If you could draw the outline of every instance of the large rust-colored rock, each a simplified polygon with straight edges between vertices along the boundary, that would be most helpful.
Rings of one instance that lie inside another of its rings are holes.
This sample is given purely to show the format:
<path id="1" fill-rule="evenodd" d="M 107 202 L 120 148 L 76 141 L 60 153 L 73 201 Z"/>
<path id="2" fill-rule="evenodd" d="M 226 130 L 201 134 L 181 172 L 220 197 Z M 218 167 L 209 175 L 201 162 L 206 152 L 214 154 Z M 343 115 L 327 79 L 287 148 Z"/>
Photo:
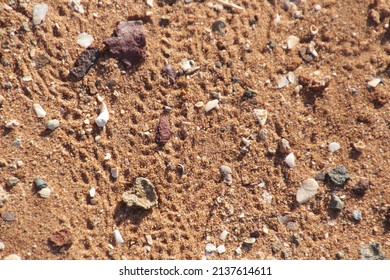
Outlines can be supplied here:
<path id="1" fill-rule="evenodd" d="M 104 43 L 108 49 L 109 53 L 116 58 L 123 62 L 126 67 L 131 67 L 136 65 L 140 63 L 145 60 L 146 54 L 146 38 L 143 26 L 143 22 L 139 20 L 133 21 L 123 21 L 118 24 L 115 30 L 116 37 L 111 37 L 104 40 Z"/>

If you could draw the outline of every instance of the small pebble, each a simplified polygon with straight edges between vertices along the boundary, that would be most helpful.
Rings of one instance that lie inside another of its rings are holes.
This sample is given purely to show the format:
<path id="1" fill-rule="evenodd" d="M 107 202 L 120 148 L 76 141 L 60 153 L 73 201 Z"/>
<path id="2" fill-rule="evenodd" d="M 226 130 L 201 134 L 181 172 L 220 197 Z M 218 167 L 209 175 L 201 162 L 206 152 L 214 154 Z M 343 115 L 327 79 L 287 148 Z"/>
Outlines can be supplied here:
<path id="1" fill-rule="evenodd" d="M 59 120 L 55 119 L 52 119 L 46 122 L 46 128 L 52 131 L 59 127 L 60 125 L 60 124 Z"/>
<path id="2" fill-rule="evenodd" d="M 282 138 L 279 142 L 279 148 L 281 153 L 287 154 L 291 153 L 291 148 L 288 141 L 286 139 Z"/>
<path id="3" fill-rule="evenodd" d="M 112 178 L 117 179 L 119 175 L 119 168 L 115 167 L 111 168 L 111 174 Z"/>
<path id="4" fill-rule="evenodd" d="M 213 109 L 218 109 L 219 107 L 218 102 L 219 104 L 219 100 L 217 99 L 215 99 L 210 101 L 206 104 L 205 109 L 205 111 L 206 113 L 212 110 Z"/>
<path id="5" fill-rule="evenodd" d="M 344 256 L 343 252 L 337 252 L 336 254 L 336 258 L 339 260 L 343 259 L 344 257 Z"/>
<path id="6" fill-rule="evenodd" d="M 84 33 L 80 33 L 77 39 L 77 44 L 81 46 L 82 47 L 86 48 L 90 46 L 94 40 L 94 39 L 90 34 L 83 32 Z"/>
<path id="7" fill-rule="evenodd" d="M 362 214 L 360 210 L 354 210 L 352 213 L 353 218 L 357 221 L 361 221 L 362 219 Z"/>
<path id="8" fill-rule="evenodd" d="M 329 171 L 326 175 L 326 179 L 327 179 L 338 187 L 343 187 L 347 182 L 350 178 L 348 172 L 348 171 L 343 165 L 339 165 L 341 166 L 338 166 L 334 169 Z"/>
<path id="9" fill-rule="evenodd" d="M 151 235 L 147 234 L 145 234 L 145 239 L 148 245 L 152 246 L 153 244 L 153 240 Z"/>
<path id="10" fill-rule="evenodd" d="M 116 244 L 120 244 L 124 243 L 124 241 L 119 231 L 120 230 L 115 229 L 114 232 L 114 239 L 115 237 Z"/>
<path id="11" fill-rule="evenodd" d="M 21 260 L 21 257 L 15 254 L 10 254 L 12 255 L 9 255 L 3 258 L 3 260 Z"/>
<path id="12" fill-rule="evenodd" d="M 14 177 L 9 177 L 6 182 L 6 185 L 11 188 L 17 185 L 20 181 L 18 178 Z"/>
<path id="13" fill-rule="evenodd" d="M 375 78 L 371 80 L 367 83 L 368 86 L 372 88 L 376 88 L 381 82 L 382 81 L 381 78 Z"/>
<path id="14" fill-rule="evenodd" d="M 17 120 L 13 119 L 14 120 L 11 120 L 7 122 L 6 121 L 5 127 L 9 129 L 13 128 L 20 125 L 20 124 Z"/>
<path id="15" fill-rule="evenodd" d="M 223 166 L 220 166 L 220 172 L 224 183 L 228 184 L 229 186 L 232 182 L 232 171 L 230 167 L 225 165 L 221 165 Z"/>
<path id="16" fill-rule="evenodd" d="M 311 178 L 304 181 L 301 186 L 298 190 L 296 195 L 296 199 L 299 204 L 301 204 L 307 202 L 313 197 L 315 196 L 318 190 L 318 184 L 316 180 Z"/>
<path id="17" fill-rule="evenodd" d="M 36 190 L 41 190 L 48 187 L 48 185 L 46 181 L 40 178 L 36 178 L 34 181 L 35 187 L 38 189 Z"/>
<path id="18" fill-rule="evenodd" d="M 367 191 L 369 187 L 369 180 L 367 178 L 361 177 L 363 178 L 360 178 L 358 183 L 352 188 L 352 192 L 356 195 L 359 196 L 363 196 Z"/>
<path id="19" fill-rule="evenodd" d="M 5 215 L 4 213 L 3 220 L 8 222 L 15 221 L 16 219 L 14 215 L 10 212 L 7 212 Z"/>
<path id="20" fill-rule="evenodd" d="M 69 2 L 69 6 L 73 7 L 75 11 L 81 14 L 84 14 L 85 12 L 84 8 L 80 2 L 82 1 L 78 0 L 72 0 Z"/>
<path id="21" fill-rule="evenodd" d="M 40 104 L 33 104 L 33 108 L 38 118 L 44 118 L 46 116 L 46 112 L 45 111 Z"/>
<path id="22" fill-rule="evenodd" d="M 333 142 L 329 144 L 328 148 L 331 153 L 333 153 L 337 151 L 341 148 L 340 144 L 336 142 Z"/>
<path id="23" fill-rule="evenodd" d="M 216 249 L 216 251 L 220 254 L 222 254 L 226 252 L 226 249 L 224 245 L 219 245 Z"/>
<path id="24" fill-rule="evenodd" d="M 267 129 L 264 128 L 260 130 L 259 135 L 260 139 L 263 141 L 267 140 L 268 136 L 268 132 Z"/>
<path id="25" fill-rule="evenodd" d="M 225 241 L 229 233 L 229 232 L 225 230 L 223 231 L 222 231 L 219 238 L 221 239 L 219 240 Z"/>
<path id="26" fill-rule="evenodd" d="M 46 188 L 41 189 L 38 193 L 39 193 L 39 195 L 43 198 L 49 198 L 52 192 L 52 190 L 51 189 L 46 187 Z"/>
<path id="27" fill-rule="evenodd" d="M 217 249 L 215 245 L 211 243 L 207 243 L 209 244 L 206 244 L 206 248 L 205 249 L 206 253 L 210 254 L 216 251 L 216 249 Z"/>
<path id="28" fill-rule="evenodd" d="M 290 155 L 289 153 L 285 159 L 285 163 L 291 168 L 295 167 L 296 166 L 295 163 L 295 158 L 294 153 L 290 153 Z"/>
<path id="29" fill-rule="evenodd" d="M 41 4 L 36 4 L 33 8 L 33 18 L 32 20 L 34 25 L 39 25 L 45 18 L 48 11 L 48 5 L 45 3 L 39 3 Z"/>
<path id="30" fill-rule="evenodd" d="M 334 194 L 333 193 L 331 198 L 330 205 L 330 209 L 337 211 L 341 211 L 344 207 L 344 204 L 338 196 Z"/>
<path id="31" fill-rule="evenodd" d="M 256 118 L 262 127 L 263 126 L 267 123 L 266 122 L 268 117 L 268 113 L 267 110 L 263 109 L 254 109 L 254 114 Z"/>
<path id="32" fill-rule="evenodd" d="M 287 47 L 288 49 L 292 49 L 298 45 L 300 41 L 301 40 L 297 37 L 293 35 L 292 35 L 288 37 L 287 42 Z"/>
<path id="33" fill-rule="evenodd" d="M 289 81 L 284 75 L 279 81 L 277 87 L 278 89 L 286 87 L 289 83 Z"/>
<path id="34" fill-rule="evenodd" d="M 0 242 L 0 251 L 4 250 L 5 246 L 6 245 L 2 242 Z"/>
<path id="35" fill-rule="evenodd" d="M 251 246 L 256 242 L 256 238 L 252 237 L 248 237 L 250 238 L 245 239 L 243 243 L 243 244 L 247 246 Z"/>
<path id="36" fill-rule="evenodd" d="M 361 153 L 365 150 L 366 146 L 364 142 L 360 140 L 359 141 L 352 144 L 352 146 L 357 152 Z"/>
<path id="37" fill-rule="evenodd" d="M 94 188 L 92 188 L 89 190 L 89 194 L 90 198 L 94 198 L 96 194 L 96 189 Z"/>
<path id="38" fill-rule="evenodd" d="M 105 103 L 102 103 L 101 111 L 100 112 L 99 116 L 95 119 L 95 123 L 100 127 L 104 127 L 107 123 L 109 119 L 109 113 L 107 107 Z"/>

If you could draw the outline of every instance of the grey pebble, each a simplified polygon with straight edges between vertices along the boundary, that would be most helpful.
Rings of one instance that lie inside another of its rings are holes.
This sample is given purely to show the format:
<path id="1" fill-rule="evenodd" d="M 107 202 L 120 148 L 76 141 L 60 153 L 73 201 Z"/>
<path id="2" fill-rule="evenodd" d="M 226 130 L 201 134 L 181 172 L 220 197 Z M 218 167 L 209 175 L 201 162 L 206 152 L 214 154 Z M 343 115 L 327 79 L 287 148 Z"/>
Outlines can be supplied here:
<path id="1" fill-rule="evenodd" d="M 60 125 L 60 123 L 58 119 L 52 119 L 46 122 L 46 128 L 52 131 L 59 127 Z"/>
<path id="2" fill-rule="evenodd" d="M 339 187 L 343 187 L 347 182 L 350 178 L 348 172 L 348 170 L 342 165 L 341 165 L 329 171 L 326 175 L 326 177 L 330 182 Z"/>
<path id="3" fill-rule="evenodd" d="M 301 238 L 296 234 L 293 234 L 291 238 L 291 242 L 294 244 L 298 246 L 298 244 L 299 246 L 301 242 Z"/>
<path id="4" fill-rule="evenodd" d="M 38 190 L 42 190 L 43 188 L 47 188 L 48 186 L 47 182 L 44 180 L 40 178 L 36 178 L 34 181 L 35 186 Z"/>
<path id="5" fill-rule="evenodd" d="M 315 180 L 320 181 L 325 181 L 325 178 L 326 174 L 322 173 L 317 173 L 316 177 L 315 175 Z"/>
<path id="6" fill-rule="evenodd" d="M 344 255 L 343 252 L 339 251 L 341 252 L 337 252 L 336 254 L 336 258 L 339 260 L 344 259 Z"/>
<path id="7" fill-rule="evenodd" d="M 3 220 L 8 222 L 13 221 L 17 220 L 16 219 L 14 215 L 10 212 L 7 212 L 5 215 L 4 213 Z"/>
<path id="8" fill-rule="evenodd" d="M 6 185 L 11 188 L 12 187 L 16 186 L 20 181 L 18 178 L 11 176 L 13 177 L 9 177 L 6 182 Z"/>
<path id="9" fill-rule="evenodd" d="M 330 205 L 330 209 L 338 211 L 342 210 L 344 206 L 344 204 L 338 196 L 334 194 L 333 193 L 331 198 Z"/>
<path id="10" fill-rule="evenodd" d="M 361 221 L 362 219 L 362 212 L 359 210 L 354 210 L 352 213 L 353 218 L 357 221 Z"/>
<path id="11" fill-rule="evenodd" d="M 264 128 L 260 130 L 259 135 L 259 136 L 262 141 L 266 141 L 268 137 L 268 133 L 267 129 Z"/>

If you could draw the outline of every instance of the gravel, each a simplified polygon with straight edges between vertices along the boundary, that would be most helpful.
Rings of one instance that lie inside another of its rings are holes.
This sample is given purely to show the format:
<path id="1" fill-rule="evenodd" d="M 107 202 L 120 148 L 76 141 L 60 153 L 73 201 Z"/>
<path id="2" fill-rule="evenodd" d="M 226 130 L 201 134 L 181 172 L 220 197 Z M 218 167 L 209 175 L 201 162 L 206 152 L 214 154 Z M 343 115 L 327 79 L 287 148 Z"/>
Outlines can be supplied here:
<path id="1" fill-rule="evenodd" d="M 347 183 L 350 178 L 348 172 L 348 171 L 343 165 L 339 165 L 341 166 L 338 166 L 334 169 L 330 170 L 326 175 L 326 179 L 330 182 L 338 187 L 342 187 Z"/>
<path id="2" fill-rule="evenodd" d="M 340 211 L 344 208 L 344 204 L 338 196 L 334 194 L 333 193 L 331 199 L 329 208 L 336 211 Z"/>

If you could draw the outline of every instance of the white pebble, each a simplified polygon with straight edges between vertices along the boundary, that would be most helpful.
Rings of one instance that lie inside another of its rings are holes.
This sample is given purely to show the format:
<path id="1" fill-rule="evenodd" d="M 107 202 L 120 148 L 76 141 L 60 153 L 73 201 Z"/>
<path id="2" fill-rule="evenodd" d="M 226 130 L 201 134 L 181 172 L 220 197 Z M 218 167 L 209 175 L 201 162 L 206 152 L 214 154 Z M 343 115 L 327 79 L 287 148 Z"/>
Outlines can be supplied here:
<path id="1" fill-rule="evenodd" d="M 104 127 L 107 123 L 109 119 L 109 113 L 107 107 L 105 103 L 103 103 L 102 106 L 101 111 L 99 115 L 95 120 L 95 123 L 100 127 Z"/>
<path id="2" fill-rule="evenodd" d="M 104 158 L 104 160 L 108 160 L 111 159 L 111 153 L 107 153 Z"/>
<path id="3" fill-rule="evenodd" d="M 32 20 L 34 25 L 39 25 L 45 18 L 48 11 L 48 5 L 45 3 L 39 3 L 41 4 L 36 4 L 33 8 L 33 20 Z"/>
<path id="4" fill-rule="evenodd" d="M 0 251 L 3 250 L 4 250 L 5 246 L 6 245 L 2 242 L 0 242 Z"/>
<path id="5" fill-rule="evenodd" d="M 46 116 L 46 112 L 42 107 L 40 104 L 33 104 L 33 108 L 38 118 L 44 118 Z"/>
<path id="6" fill-rule="evenodd" d="M 20 124 L 17 120 L 14 119 L 9 121 L 5 124 L 6 129 L 7 128 L 12 128 L 20 125 Z"/>
<path id="7" fill-rule="evenodd" d="M 38 193 L 39 193 L 39 195 L 43 198 L 49 198 L 52 192 L 52 190 L 51 189 L 46 187 L 46 188 L 41 189 Z"/>
<path id="8" fill-rule="evenodd" d="M 263 109 L 254 109 L 254 114 L 256 118 L 262 127 L 263 126 L 264 126 L 266 122 L 268 117 L 268 113 L 267 110 Z"/>
<path id="9" fill-rule="evenodd" d="M 96 190 L 94 187 L 89 190 L 89 194 L 90 198 L 91 198 L 95 197 L 96 191 Z"/>
<path id="10" fill-rule="evenodd" d="M 220 245 L 216 248 L 218 249 L 216 249 L 219 254 L 222 254 L 226 252 L 226 249 L 224 245 Z"/>
<path id="11" fill-rule="evenodd" d="M 341 148 L 340 144 L 336 142 L 333 142 L 329 144 L 328 147 L 328 148 L 331 153 L 333 153 L 337 151 Z"/>
<path id="12" fill-rule="evenodd" d="M 288 37 L 287 41 L 287 45 L 288 49 L 292 49 L 298 45 L 300 41 L 301 40 L 297 37 L 293 35 L 292 35 Z"/>
<path id="13" fill-rule="evenodd" d="M 69 2 L 69 6 L 73 7 L 75 11 L 81 14 L 84 14 L 85 12 L 84 7 L 81 5 L 80 0 L 72 0 Z"/>
<path id="14" fill-rule="evenodd" d="M 146 2 L 149 7 L 153 7 L 154 5 L 154 4 L 153 0 L 146 0 Z"/>
<path id="15" fill-rule="evenodd" d="M 290 153 L 285 159 L 286 164 L 291 168 L 295 167 L 295 158 L 294 153 Z"/>
<path id="16" fill-rule="evenodd" d="M 219 238 L 221 239 L 219 240 L 226 241 L 224 240 L 228 237 L 226 236 L 230 233 L 229 232 L 225 230 L 223 231 L 222 231 Z"/>
<path id="17" fill-rule="evenodd" d="M 3 260 L 21 260 L 21 257 L 15 254 L 10 254 L 12 255 L 9 255 L 3 258 Z"/>
<path id="18" fill-rule="evenodd" d="M 54 130 L 60 126 L 60 124 L 59 120 L 55 119 L 52 119 L 46 122 L 46 128 L 53 131 Z"/>
<path id="19" fill-rule="evenodd" d="M 296 199 L 299 204 L 301 204 L 307 202 L 313 197 L 314 197 L 318 190 L 318 184 L 316 180 L 311 178 L 304 181 L 301 186 L 298 190 L 296 195 Z"/>
<path id="20" fill-rule="evenodd" d="M 119 231 L 120 230 L 115 229 L 114 232 L 114 239 L 115 237 L 116 244 L 120 244 L 124 243 L 124 241 Z"/>
<path id="21" fill-rule="evenodd" d="M 147 234 L 145 234 L 145 239 L 147 243 L 151 246 L 153 245 L 153 240 L 151 235 Z"/>
<path id="22" fill-rule="evenodd" d="M 77 39 L 77 44 L 81 46 L 82 47 L 86 48 L 90 46 L 94 40 L 94 39 L 90 34 L 83 32 L 84 33 L 80 33 Z"/>
<path id="23" fill-rule="evenodd" d="M 278 89 L 286 87 L 289 83 L 289 81 L 284 75 L 279 81 L 277 87 Z"/>
<path id="24" fill-rule="evenodd" d="M 32 81 L 32 77 L 30 76 L 24 76 L 24 78 L 23 76 L 21 80 L 24 82 Z"/>
<path id="25" fill-rule="evenodd" d="M 316 12 L 319 12 L 321 9 L 321 5 L 319 4 L 315 4 L 317 5 L 313 5 L 315 6 L 313 7 Z"/>
<path id="26" fill-rule="evenodd" d="M 376 88 L 379 84 L 380 82 L 381 84 L 381 79 L 379 78 L 375 78 L 371 80 L 367 83 L 369 87 L 374 88 Z"/>
<path id="27" fill-rule="evenodd" d="M 294 73 L 295 72 L 290 71 L 289 73 L 288 71 L 287 78 L 288 76 L 288 80 L 290 83 L 294 83 L 297 84 L 298 83 L 298 79 Z"/>
<path id="28" fill-rule="evenodd" d="M 215 252 L 216 250 L 216 246 L 214 244 L 210 243 L 209 243 L 205 245 L 207 246 L 206 247 L 205 249 L 206 253 L 210 253 L 208 254 Z"/>
<path id="29" fill-rule="evenodd" d="M 216 109 L 220 108 L 219 107 L 218 102 L 219 104 L 219 100 L 217 99 L 215 99 L 210 101 L 206 104 L 205 109 L 205 111 L 206 113 L 215 108 Z"/>

